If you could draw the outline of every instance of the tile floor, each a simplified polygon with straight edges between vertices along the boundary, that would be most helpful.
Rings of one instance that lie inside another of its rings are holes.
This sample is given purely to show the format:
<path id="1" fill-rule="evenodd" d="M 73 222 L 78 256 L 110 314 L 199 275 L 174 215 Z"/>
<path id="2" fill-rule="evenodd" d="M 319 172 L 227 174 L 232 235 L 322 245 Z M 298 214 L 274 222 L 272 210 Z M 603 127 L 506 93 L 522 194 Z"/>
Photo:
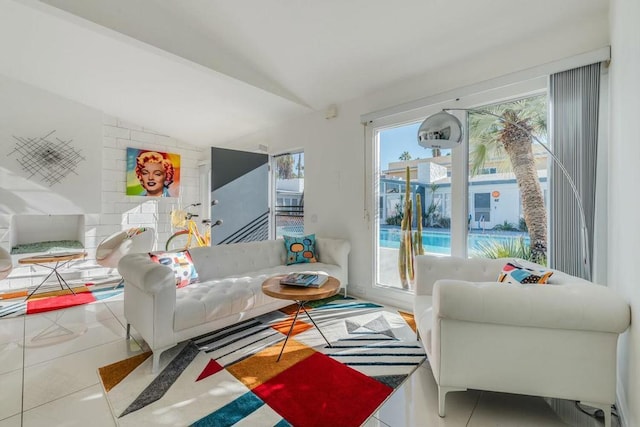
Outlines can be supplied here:
<path id="1" fill-rule="evenodd" d="M 133 340 L 126 341 L 122 299 L 116 299 L 52 312 L 9 319 L 0 319 L 0 427 L 35 426 L 116 426 L 98 380 L 97 368 L 139 353 L 143 351 L 133 331 Z M 491 426 L 564 426 L 595 427 L 603 424 L 575 410 L 573 402 L 552 400 L 548 403 L 542 398 L 476 391 L 452 393 L 447 396 L 447 417 L 438 418 L 436 386 L 428 364 L 424 364 L 405 382 L 365 424 L 366 427 Z M 614 426 L 619 425 L 614 416 Z"/>

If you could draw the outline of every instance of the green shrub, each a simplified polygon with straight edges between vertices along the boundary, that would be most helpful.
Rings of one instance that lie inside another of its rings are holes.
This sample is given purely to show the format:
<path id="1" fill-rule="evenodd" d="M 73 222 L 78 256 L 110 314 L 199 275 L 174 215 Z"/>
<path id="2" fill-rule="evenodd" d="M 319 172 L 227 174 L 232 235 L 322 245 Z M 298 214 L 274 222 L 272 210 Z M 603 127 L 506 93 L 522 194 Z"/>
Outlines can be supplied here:
<path id="1" fill-rule="evenodd" d="M 502 224 L 498 224 L 492 228 L 494 229 L 492 230 L 503 231 L 518 231 L 518 230 L 515 225 L 505 220 Z"/>
<path id="2" fill-rule="evenodd" d="M 476 248 L 472 252 L 472 257 L 479 258 L 488 258 L 492 259 L 503 258 L 521 258 L 527 260 L 531 260 L 531 253 L 530 246 L 525 243 L 524 237 L 520 237 L 518 238 L 510 239 L 505 242 L 495 240 L 491 240 L 484 242 L 479 242 Z"/>

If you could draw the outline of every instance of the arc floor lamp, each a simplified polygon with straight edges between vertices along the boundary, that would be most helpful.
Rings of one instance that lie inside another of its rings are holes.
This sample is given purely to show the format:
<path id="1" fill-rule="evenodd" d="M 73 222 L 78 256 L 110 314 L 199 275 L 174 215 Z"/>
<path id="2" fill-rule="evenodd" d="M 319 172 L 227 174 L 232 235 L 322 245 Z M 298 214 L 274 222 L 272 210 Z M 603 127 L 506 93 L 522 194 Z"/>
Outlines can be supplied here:
<path id="1" fill-rule="evenodd" d="M 591 281 L 590 255 L 588 233 L 582 199 L 572 178 L 564 165 L 553 152 L 550 147 L 539 139 L 526 128 L 503 117 L 485 110 L 454 108 L 445 109 L 426 118 L 418 129 L 418 144 L 425 148 L 451 149 L 460 145 L 463 139 L 463 127 L 459 119 L 448 111 L 462 111 L 492 116 L 505 123 L 515 126 L 524 132 L 543 147 L 562 171 L 572 190 L 579 209 L 582 246 L 581 263 L 584 278 Z"/>

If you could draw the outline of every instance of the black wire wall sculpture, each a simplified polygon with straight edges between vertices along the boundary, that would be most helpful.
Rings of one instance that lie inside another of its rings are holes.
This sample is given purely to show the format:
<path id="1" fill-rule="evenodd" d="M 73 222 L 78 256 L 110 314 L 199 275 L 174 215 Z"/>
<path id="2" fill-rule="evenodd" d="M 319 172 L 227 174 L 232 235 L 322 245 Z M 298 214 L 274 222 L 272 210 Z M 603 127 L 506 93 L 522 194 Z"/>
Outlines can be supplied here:
<path id="1" fill-rule="evenodd" d="M 48 183 L 50 187 L 60 182 L 71 173 L 78 175 L 76 169 L 81 161 L 86 160 L 79 151 L 71 145 L 72 139 L 63 140 L 52 135 L 57 131 L 53 130 L 44 136 L 40 137 L 29 138 L 14 136 L 13 137 L 17 142 L 13 151 L 9 153 L 9 156 L 15 153 L 20 157 L 16 160 L 29 175 L 29 179 L 35 176 L 39 176 L 42 182 Z"/>

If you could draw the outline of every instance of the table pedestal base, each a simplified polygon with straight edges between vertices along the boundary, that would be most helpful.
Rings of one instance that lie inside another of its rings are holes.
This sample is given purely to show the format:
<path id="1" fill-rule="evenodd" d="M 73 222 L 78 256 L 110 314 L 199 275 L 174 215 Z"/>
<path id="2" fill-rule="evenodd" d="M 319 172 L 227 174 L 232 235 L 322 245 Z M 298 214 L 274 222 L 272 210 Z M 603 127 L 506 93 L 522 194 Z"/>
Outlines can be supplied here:
<path id="1" fill-rule="evenodd" d="M 298 316 L 301 310 L 303 310 L 321 335 L 329 347 L 331 348 L 331 345 L 320 329 L 315 322 L 304 306 L 307 301 L 296 301 L 298 308 L 295 315 L 292 323 L 289 330 L 282 347 L 280 353 L 276 362 L 279 362 L 285 347 L 290 336 Z"/>
<path id="2" fill-rule="evenodd" d="M 65 261 L 63 262 L 56 262 L 55 266 L 51 267 L 43 264 L 34 264 L 42 267 L 50 269 L 51 271 L 43 281 L 32 291 L 28 295 L 25 300 L 25 301 L 29 299 L 54 273 L 62 290 L 65 290 L 64 285 L 74 295 L 76 295 L 74 291 L 58 271 L 58 268 L 65 265 L 70 261 Z"/>

